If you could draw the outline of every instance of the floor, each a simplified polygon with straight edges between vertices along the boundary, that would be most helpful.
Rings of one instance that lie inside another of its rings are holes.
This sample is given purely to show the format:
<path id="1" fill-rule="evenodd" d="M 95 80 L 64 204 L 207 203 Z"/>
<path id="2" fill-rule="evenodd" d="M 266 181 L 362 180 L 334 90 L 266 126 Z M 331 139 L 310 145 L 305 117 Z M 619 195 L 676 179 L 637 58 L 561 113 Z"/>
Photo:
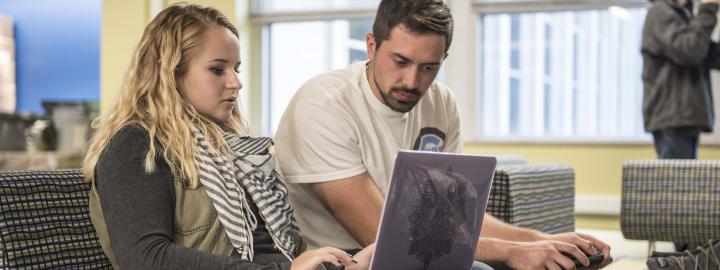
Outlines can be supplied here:
<path id="1" fill-rule="evenodd" d="M 617 231 L 582 229 L 577 229 L 577 231 L 590 234 L 608 243 L 611 247 L 611 253 L 615 261 L 603 269 L 607 270 L 646 270 L 645 262 L 648 251 L 648 241 L 628 240 L 623 238 L 621 232 Z M 674 247 L 672 243 L 668 242 L 657 242 L 656 246 L 656 250 L 661 251 L 673 251 Z"/>

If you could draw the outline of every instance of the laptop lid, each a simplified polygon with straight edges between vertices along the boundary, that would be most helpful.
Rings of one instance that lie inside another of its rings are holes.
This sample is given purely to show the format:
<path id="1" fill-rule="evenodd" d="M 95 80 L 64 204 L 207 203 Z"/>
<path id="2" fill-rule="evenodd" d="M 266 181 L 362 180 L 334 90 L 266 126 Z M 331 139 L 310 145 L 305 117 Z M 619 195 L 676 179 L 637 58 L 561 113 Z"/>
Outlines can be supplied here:
<path id="1" fill-rule="evenodd" d="M 492 157 L 459 154 L 410 151 L 401 151 L 397 156 L 388 192 L 386 197 L 375 249 L 370 269 L 377 270 L 392 269 L 396 270 L 425 269 L 470 269 L 478 240 L 496 164 L 496 159 Z"/>

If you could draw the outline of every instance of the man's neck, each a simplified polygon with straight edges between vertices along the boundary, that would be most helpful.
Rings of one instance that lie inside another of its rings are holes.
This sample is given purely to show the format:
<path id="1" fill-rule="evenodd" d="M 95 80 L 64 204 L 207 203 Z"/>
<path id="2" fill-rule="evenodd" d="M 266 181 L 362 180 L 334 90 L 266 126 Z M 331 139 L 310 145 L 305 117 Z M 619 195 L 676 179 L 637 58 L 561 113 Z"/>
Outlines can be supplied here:
<path id="1" fill-rule="evenodd" d="M 386 105 L 383 99 L 378 85 L 374 74 L 374 65 L 372 61 L 368 61 L 366 64 L 366 76 L 373 95 L 382 103 Z"/>

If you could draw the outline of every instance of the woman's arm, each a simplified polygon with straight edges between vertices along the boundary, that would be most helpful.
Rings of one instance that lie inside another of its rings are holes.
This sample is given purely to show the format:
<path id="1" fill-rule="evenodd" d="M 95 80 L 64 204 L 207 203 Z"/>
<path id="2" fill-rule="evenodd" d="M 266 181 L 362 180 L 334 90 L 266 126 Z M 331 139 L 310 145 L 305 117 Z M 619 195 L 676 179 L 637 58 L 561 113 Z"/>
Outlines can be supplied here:
<path id="1" fill-rule="evenodd" d="M 129 126 L 120 130 L 111 141 L 101 156 L 96 169 L 96 183 L 113 252 L 121 268 L 126 269 L 290 269 L 290 261 L 261 265 L 243 260 L 238 257 L 218 256 L 184 247 L 174 243 L 174 214 L 175 210 L 173 180 L 168 164 L 158 154 L 156 172 L 146 174 L 143 166 L 149 143 L 148 132 L 137 126 Z"/>

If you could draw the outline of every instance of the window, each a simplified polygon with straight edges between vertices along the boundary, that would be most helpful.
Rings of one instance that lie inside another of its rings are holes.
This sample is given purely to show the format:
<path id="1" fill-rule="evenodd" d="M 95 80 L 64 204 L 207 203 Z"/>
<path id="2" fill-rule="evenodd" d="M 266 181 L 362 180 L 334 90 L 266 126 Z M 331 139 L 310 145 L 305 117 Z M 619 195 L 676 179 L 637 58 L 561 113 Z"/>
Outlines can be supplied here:
<path id="1" fill-rule="evenodd" d="M 254 0 L 252 4 L 251 17 L 257 22 L 262 33 L 262 68 L 261 85 L 262 93 L 260 115 L 254 119 L 262 124 L 257 132 L 263 135 L 273 135 L 289 102 L 297 90 L 309 79 L 324 72 L 345 67 L 355 62 L 367 59 L 365 44 L 365 34 L 371 32 L 373 11 L 380 0 L 311 0 L 307 1 L 285 0 Z"/>
<path id="2" fill-rule="evenodd" d="M 309 79 L 321 73 L 331 70 L 343 68 L 354 62 L 367 59 L 367 54 L 365 48 L 365 35 L 369 30 L 371 23 L 370 19 L 355 19 L 353 20 L 343 20 L 286 22 L 272 23 L 267 26 L 270 38 L 267 73 L 269 79 L 263 87 L 266 91 L 267 97 L 268 114 L 263 115 L 263 121 L 269 121 L 263 134 L 273 134 L 290 100 L 298 89 Z"/>
<path id="3" fill-rule="evenodd" d="M 603 9 L 479 14 L 478 57 L 478 88 L 476 108 L 476 131 L 478 137 L 519 138 L 585 137 L 614 139 L 619 138 L 637 138 L 646 136 L 643 129 L 641 109 L 642 101 L 642 58 L 639 52 L 641 34 L 645 13 L 645 8 L 626 8 L 615 7 Z"/>

